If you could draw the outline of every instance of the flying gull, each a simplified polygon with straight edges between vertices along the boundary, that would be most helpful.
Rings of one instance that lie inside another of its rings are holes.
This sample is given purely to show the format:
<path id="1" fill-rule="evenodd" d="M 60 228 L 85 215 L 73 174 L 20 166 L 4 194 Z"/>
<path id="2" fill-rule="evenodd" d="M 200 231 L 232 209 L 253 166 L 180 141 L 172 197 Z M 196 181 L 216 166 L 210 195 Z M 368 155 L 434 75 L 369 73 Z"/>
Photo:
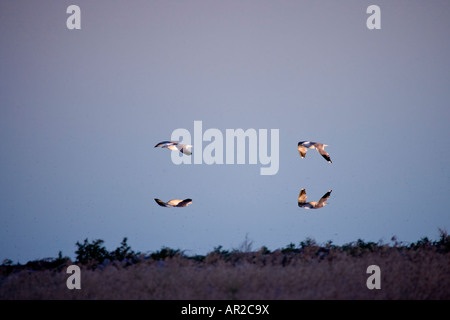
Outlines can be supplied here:
<path id="1" fill-rule="evenodd" d="M 321 208 L 327 204 L 326 202 L 330 196 L 332 191 L 333 190 L 329 190 L 318 202 L 306 202 L 307 198 L 305 189 L 301 189 L 298 199 L 298 206 L 305 209 L 317 209 Z"/>
<path id="2" fill-rule="evenodd" d="M 333 163 L 332 162 L 329 155 L 324 149 L 328 145 L 320 143 L 308 141 L 302 141 L 298 143 L 298 150 L 302 158 L 306 158 L 305 157 L 307 150 L 307 148 L 312 149 L 316 149 L 329 163 Z"/>
<path id="3" fill-rule="evenodd" d="M 160 206 L 165 207 L 185 207 L 192 203 L 193 203 L 192 199 L 178 200 L 180 199 L 174 199 L 167 202 L 163 202 L 162 200 L 156 198 L 154 199 Z"/>
<path id="4" fill-rule="evenodd" d="M 170 150 L 178 150 L 182 153 L 187 155 L 191 155 L 192 153 L 190 149 L 194 146 L 190 145 L 182 144 L 181 143 L 170 141 L 165 141 L 158 143 L 155 147 L 155 148 L 158 147 L 167 148 Z"/>

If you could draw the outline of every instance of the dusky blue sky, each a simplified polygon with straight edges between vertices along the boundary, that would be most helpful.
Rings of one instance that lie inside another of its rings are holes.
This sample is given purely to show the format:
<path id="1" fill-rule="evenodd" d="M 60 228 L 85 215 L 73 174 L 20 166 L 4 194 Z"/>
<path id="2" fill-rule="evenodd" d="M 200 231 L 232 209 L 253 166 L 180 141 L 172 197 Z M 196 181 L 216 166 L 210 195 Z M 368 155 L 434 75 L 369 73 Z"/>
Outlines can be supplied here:
<path id="1" fill-rule="evenodd" d="M 389 242 L 393 235 L 402 241 L 416 241 L 425 236 L 436 240 L 439 228 L 450 230 L 450 217 L 447 201 L 450 190 L 449 147 L 450 89 L 450 5 L 448 1 L 230 1 L 39 1 L 0 1 L 0 261 L 6 258 L 19 262 L 57 256 L 58 251 L 73 258 L 77 241 L 103 239 L 108 250 L 116 249 L 125 236 L 133 249 L 143 252 L 159 250 L 163 246 L 182 249 L 188 254 L 205 254 L 220 245 L 227 249 L 238 248 L 247 235 L 256 249 L 263 245 L 273 250 L 310 237 L 321 243 L 330 240 L 337 244 L 358 240 Z M 275 129 L 280 131 L 280 169 L 275 176 L 260 176 L 260 165 L 173 165 L 169 151 L 153 148 L 156 143 L 168 139 L 177 127 L 193 131 L 194 120 L 201 120 L 205 129 Z M 304 139 L 326 143 L 334 164 L 329 164 L 312 149 L 301 160 L 296 144 Z M 297 196 L 304 187 L 310 201 L 317 201 L 328 189 L 333 191 L 326 207 L 308 211 L 297 207 Z M 81 30 L 68 30 L 66 8 L 73 3 L 81 7 Z M 373 3 L 381 7 L 381 30 L 368 30 L 366 8 Z M 186 208 L 161 208 L 152 199 L 192 198 L 194 203 Z"/>

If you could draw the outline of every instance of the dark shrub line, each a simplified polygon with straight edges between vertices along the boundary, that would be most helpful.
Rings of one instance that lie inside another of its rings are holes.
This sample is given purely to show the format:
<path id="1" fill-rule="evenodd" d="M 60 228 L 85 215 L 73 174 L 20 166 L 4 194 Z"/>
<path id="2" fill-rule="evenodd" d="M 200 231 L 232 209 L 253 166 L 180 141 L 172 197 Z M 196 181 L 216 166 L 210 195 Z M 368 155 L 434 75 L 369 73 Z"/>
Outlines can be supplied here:
<path id="1" fill-rule="evenodd" d="M 394 236 L 391 240 L 394 245 L 371 242 L 366 242 L 361 239 L 339 246 L 335 245 L 330 241 L 321 246 L 312 239 L 308 238 L 297 246 L 293 243 L 272 252 L 265 246 L 254 252 L 243 252 L 237 249 L 231 250 L 224 250 L 222 246 L 215 247 L 211 252 L 204 255 L 187 256 L 179 249 L 164 247 L 160 250 L 146 255 L 132 250 L 127 243 L 127 237 L 123 238 L 119 247 L 112 251 L 108 251 L 103 245 L 104 241 L 99 239 L 90 242 L 86 238 L 83 243 L 77 242 L 76 259 L 75 263 L 81 264 L 93 269 L 115 262 L 122 262 L 121 266 L 126 267 L 147 260 L 162 261 L 176 257 L 201 262 L 215 263 L 219 261 L 237 263 L 244 261 L 255 263 L 260 262 L 265 263 L 265 257 L 282 255 L 282 265 L 287 264 L 294 255 L 309 259 L 314 258 L 323 259 L 331 253 L 344 253 L 354 257 L 360 257 L 367 253 L 382 252 L 389 250 L 432 250 L 442 254 L 450 253 L 450 236 L 444 231 L 440 230 L 440 240 L 432 241 L 425 237 L 413 243 L 405 244 L 397 241 Z M 56 258 L 47 258 L 28 262 L 24 265 L 15 264 L 10 260 L 6 258 L 0 266 L 0 274 L 8 274 L 14 271 L 23 270 L 33 271 L 47 269 L 58 270 L 72 263 L 70 258 L 62 255 L 61 250 Z"/>
<path id="2" fill-rule="evenodd" d="M 79 248 L 75 251 L 76 257 L 76 262 L 83 264 L 87 264 L 92 262 L 101 264 L 110 261 L 121 261 L 130 259 L 132 260 L 137 258 L 141 253 L 135 253 L 127 243 L 127 238 L 122 239 L 121 246 L 110 252 L 102 245 L 104 241 L 99 239 L 95 240 L 90 244 L 87 238 L 86 238 L 83 243 L 77 242 L 76 245 Z"/>

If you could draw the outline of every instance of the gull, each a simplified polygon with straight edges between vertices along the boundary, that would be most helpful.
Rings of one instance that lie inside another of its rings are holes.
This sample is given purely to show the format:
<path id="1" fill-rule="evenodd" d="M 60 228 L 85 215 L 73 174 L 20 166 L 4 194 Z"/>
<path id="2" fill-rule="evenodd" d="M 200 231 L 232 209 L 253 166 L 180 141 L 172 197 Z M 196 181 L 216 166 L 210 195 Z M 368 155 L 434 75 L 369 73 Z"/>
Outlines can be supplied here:
<path id="1" fill-rule="evenodd" d="M 165 207 L 185 207 L 192 203 L 193 203 L 192 199 L 184 199 L 186 200 L 174 199 L 167 201 L 169 202 L 164 202 L 161 200 L 156 198 L 154 199 L 160 206 Z"/>
<path id="2" fill-rule="evenodd" d="M 324 149 L 328 145 L 320 143 L 308 141 L 302 141 L 298 143 L 298 150 L 302 158 L 306 158 L 305 157 L 307 150 L 307 148 L 312 149 L 316 149 L 329 163 L 333 163 L 332 162 L 329 155 Z"/>
<path id="3" fill-rule="evenodd" d="M 301 189 L 298 199 L 298 206 L 305 209 L 317 209 L 321 208 L 327 204 L 326 202 L 330 196 L 332 190 L 330 190 L 317 202 L 306 202 L 307 198 L 305 189 Z"/>
<path id="4" fill-rule="evenodd" d="M 163 141 L 154 146 L 157 147 L 167 148 L 170 150 L 178 150 L 182 153 L 187 155 L 191 155 L 192 153 L 190 149 L 190 148 L 194 147 L 191 145 L 181 144 L 181 143 L 170 141 Z"/>

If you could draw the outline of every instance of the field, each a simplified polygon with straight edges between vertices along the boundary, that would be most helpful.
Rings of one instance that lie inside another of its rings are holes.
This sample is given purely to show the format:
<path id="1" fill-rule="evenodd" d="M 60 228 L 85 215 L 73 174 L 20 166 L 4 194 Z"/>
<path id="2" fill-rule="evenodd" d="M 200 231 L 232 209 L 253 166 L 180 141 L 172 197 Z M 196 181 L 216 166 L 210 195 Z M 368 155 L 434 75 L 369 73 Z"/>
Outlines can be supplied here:
<path id="1" fill-rule="evenodd" d="M 220 246 L 204 256 L 185 256 L 182 251 L 165 248 L 151 254 L 134 253 L 124 240 L 121 247 L 109 253 L 102 245 L 102 241 L 78 243 L 77 262 L 64 257 L 29 262 L 25 265 L 14 265 L 6 260 L 0 267 L 0 299 L 188 299 L 192 300 L 223 299 L 241 300 L 278 299 L 408 299 L 416 300 L 431 299 L 450 299 L 450 236 L 442 231 L 440 240 L 433 242 L 425 238 L 408 245 L 396 242 L 389 244 L 358 241 L 342 246 L 336 246 L 330 243 L 320 245 L 310 238 L 296 246 L 292 244 L 271 252 L 264 247 L 258 250 L 248 250 L 251 246 L 246 242 L 240 250 L 225 251 Z M 67 267 L 73 264 L 80 266 L 80 289 L 69 290 L 66 283 L 71 274 L 66 273 Z M 372 274 L 366 271 L 371 264 L 380 267 L 379 289 L 369 289 L 367 283 Z"/>

